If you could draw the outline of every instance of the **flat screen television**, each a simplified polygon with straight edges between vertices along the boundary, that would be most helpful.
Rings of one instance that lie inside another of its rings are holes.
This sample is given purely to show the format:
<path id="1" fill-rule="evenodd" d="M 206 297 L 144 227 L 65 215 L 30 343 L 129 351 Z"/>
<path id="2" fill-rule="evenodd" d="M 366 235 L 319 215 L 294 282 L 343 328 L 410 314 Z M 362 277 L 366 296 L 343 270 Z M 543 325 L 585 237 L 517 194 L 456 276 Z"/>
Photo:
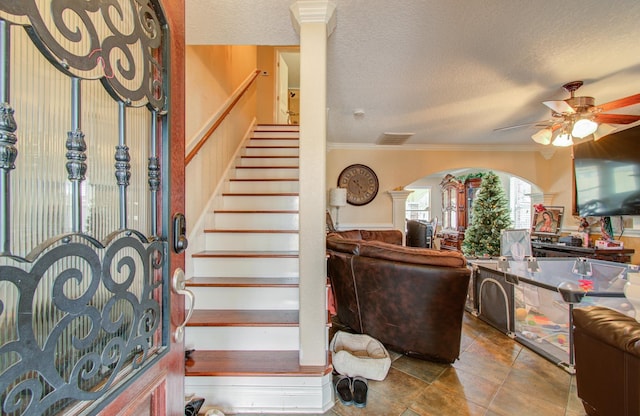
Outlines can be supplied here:
<path id="1" fill-rule="evenodd" d="M 574 170 L 576 190 L 576 211 L 581 217 L 592 216 L 640 215 L 640 125 L 605 137 L 598 141 L 591 141 L 575 145 L 573 149 L 574 155 Z"/>

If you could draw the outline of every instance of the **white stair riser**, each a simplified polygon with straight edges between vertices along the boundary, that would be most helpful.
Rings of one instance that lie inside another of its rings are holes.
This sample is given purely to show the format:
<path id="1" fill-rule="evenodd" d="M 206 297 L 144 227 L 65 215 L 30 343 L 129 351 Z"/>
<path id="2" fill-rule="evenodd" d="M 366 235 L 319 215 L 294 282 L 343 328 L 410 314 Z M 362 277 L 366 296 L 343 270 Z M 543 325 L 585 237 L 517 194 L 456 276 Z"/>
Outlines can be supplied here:
<path id="1" fill-rule="evenodd" d="M 280 158 L 270 157 L 245 157 L 241 158 L 238 166 L 299 166 L 299 157 L 284 157 Z"/>
<path id="2" fill-rule="evenodd" d="M 299 277 L 299 271 L 298 258 L 194 258 L 194 276 L 227 277 Z"/>
<path id="3" fill-rule="evenodd" d="M 250 147 L 245 149 L 245 156 L 282 156 L 299 157 L 299 148 L 294 148 L 272 147 L 274 148 L 260 147 L 265 145 L 263 144 L 257 143 L 254 145 L 259 147 Z"/>
<path id="4" fill-rule="evenodd" d="M 232 193 L 295 193 L 299 192 L 299 181 L 295 180 L 289 181 L 230 181 L 229 192 Z"/>
<path id="5" fill-rule="evenodd" d="M 263 151 L 280 156 L 298 156 L 298 149 L 295 147 L 300 145 L 300 140 L 282 139 L 262 139 L 256 140 L 254 139 L 249 141 L 247 152 L 251 152 L 256 151 L 256 152 Z M 263 149 L 266 147 L 273 147 L 273 149 Z"/>
<path id="6" fill-rule="evenodd" d="M 251 196 L 242 196 L 226 195 L 223 197 L 222 210 L 298 210 L 299 206 L 299 196 L 261 196 L 257 197 Z M 220 227 L 224 229 L 229 227 Z"/>
<path id="7" fill-rule="evenodd" d="M 258 167 L 256 168 L 237 168 L 234 170 L 235 178 L 242 179 L 295 179 L 299 177 L 299 169 L 295 167 L 288 168 L 276 168 Z"/>
<path id="8" fill-rule="evenodd" d="M 321 377 L 188 377 L 185 377 L 185 394 L 194 394 L 205 399 L 203 410 L 209 405 L 228 414 L 253 413 L 257 411 L 264 413 L 286 414 L 290 413 L 301 414 L 324 414 L 334 403 L 334 397 L 331 373 Z"/>
<path id="9" fill-rule="evenodd" d="M 219 229 L 256 230 L 298 230 L 299 226 L 299 215 L 291 213 L 226 213 L 215 213 L 214 218 L 214 228 Z"/>
<path id="10" fill-rule="evenodd" d="M 267 327 L 263 326 L 243 327 L 238 326 L 236 327 L 222 326 L 218 327 L 197 327 L 187 326 L 185 329 L 185 349 L 195 348 L 197 350 L 260 350 L 264 351 L 277 350 L 295 350 L 299 349 L 299 329 L 297 326 L 287 327 Z"/>
<path id="11" fill-rule="evenodd" d="M 275 132 L 261 131 L 255 131 L 252 136 L 256 138 L 299 138 L 300 135 L 298 131 L 279 131 Z"/>
<path id="12" fill-rule="evenodd" d="M 297 287 L 285 287 L 281 288 L 271 287 L 189 287 L 195 296 L 195 309 L 204 309 L 208 310 L 215 309 L 252 310 L 297 310 L 299 306 L 299 292 Z"/>
<path id="13" fill-rule="evenodd" d="M 218 233 L 205 233 L 205 244 L 206 250 L 256 251 L 274 251 L 278 250 L 291 251 L 296 251 L 299 247 L 299 235 L 296 233 L 227 233 L 222 232 Z"/>
<path id="14" fill-rule="evenodd" d="M 272 132 L 277 134 L 281 131 L 292 131 L 299 132 L 300 127 L 299 125 L 291 124 L 287 125 L 279 124 L 277 125 L 256 125 L 253 131 L 262 132 Z"/>

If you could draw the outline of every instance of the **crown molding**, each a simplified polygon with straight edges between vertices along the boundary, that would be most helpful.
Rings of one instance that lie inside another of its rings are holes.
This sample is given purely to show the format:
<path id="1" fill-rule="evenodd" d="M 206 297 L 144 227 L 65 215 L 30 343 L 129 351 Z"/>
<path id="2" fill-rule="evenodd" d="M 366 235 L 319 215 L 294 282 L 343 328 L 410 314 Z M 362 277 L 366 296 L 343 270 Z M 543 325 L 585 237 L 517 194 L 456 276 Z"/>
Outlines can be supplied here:
<path id="1" fill-rule="evenodd" d="M 331 35 L 336 26 L 336 5 L 334 1 L 330 0 L 299 0 L 290 5 L 290 13 L 293 25 L 297 33 L 300 34 L 300 25 L 307 23 L 323 23 L 327 25 L 327 38 Z"/>

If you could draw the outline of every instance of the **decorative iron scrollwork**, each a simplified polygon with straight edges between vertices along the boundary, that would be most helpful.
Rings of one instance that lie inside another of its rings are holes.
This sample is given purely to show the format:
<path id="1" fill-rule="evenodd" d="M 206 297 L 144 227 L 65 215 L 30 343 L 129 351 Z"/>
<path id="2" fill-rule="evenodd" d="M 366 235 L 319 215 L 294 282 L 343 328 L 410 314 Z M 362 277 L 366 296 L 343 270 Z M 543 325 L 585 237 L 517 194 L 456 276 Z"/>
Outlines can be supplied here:
<path id="1" fill-rule="evenodd" d="M 59 69 L 67 74 L 87 79 L 100 78 L 103 85 L 116 100 L 130 99 L 133 106 L 149 105 L 152 109 L 161 110 L 166 106 L 162 64 L 159 60 L 164 24 L 150 2 L 145 0 L 76 0 L 52 1 L 50 9 L 46 9 L 45 3 L 35 0 L 15 1 L 0 1 L 0 11 L 4 12 L 7 21 L 23 25 L 43 54 Z"/>
<path id="2" fill-rule="evenodd" d="M 0 266 L 0 282 L 11 286 L 20 294 L 13 303 L 5 304 L 0 300 L 0 321 L 9 322 L 15 336 L 0 345 L 0 362 L 5 366 L 0 373 L 0 413 L 26 415 L 53 414 L 76 400 L 94 400 L 104 394 L 125 373 L 140 366 L 161 349 L 162 314 L 158 290 L 162 285 L 162 276 L 157 271 L 163 267 L 167 243 L 156 241 L 149 243 L 135 232 L 130 236 L 125 233 L 105 247 L 95 245 L 95 240 L 65 242 L 62 238 L 41 253 L 30 269 L 19 264 Z M 50 301 L 38 311 L 34 311 L 34 302 L 44 287 L 50 288 Z M 61 263 L 67 265 L 61 270 L 57 267 Z"/>
<path id="3" fill-rule="evenodd" d="M 0 169 L 9 170 L 15 169 L 15 162 L 18 152 L 15 146 L 17 139 L 15 132 L 17 128 L 17 125 L 14 118 L 14 110 L 6 103 L 0 103 Z"/>

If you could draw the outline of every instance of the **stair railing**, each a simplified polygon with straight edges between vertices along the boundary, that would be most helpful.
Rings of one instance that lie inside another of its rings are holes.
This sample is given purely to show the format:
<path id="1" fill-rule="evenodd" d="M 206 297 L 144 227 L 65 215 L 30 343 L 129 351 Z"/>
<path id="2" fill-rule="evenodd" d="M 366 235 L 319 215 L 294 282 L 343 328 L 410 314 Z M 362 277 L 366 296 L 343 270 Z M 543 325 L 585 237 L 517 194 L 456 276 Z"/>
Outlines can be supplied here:
<path id="1" fill-rule="evenodd" d="M 212 124 L 210 128 L 206 132 L 185 158 L 185 166 L 188 165 L 200 150 L 206 143 L 213 133 L 222 123 L 228 114 L 232 111 L 235 106 L 255 81 L 258 75 L 261 71 L 256 69 L 240 92 L 229 98 L 225 104 L 222 112 L 216 120 Z"/>

